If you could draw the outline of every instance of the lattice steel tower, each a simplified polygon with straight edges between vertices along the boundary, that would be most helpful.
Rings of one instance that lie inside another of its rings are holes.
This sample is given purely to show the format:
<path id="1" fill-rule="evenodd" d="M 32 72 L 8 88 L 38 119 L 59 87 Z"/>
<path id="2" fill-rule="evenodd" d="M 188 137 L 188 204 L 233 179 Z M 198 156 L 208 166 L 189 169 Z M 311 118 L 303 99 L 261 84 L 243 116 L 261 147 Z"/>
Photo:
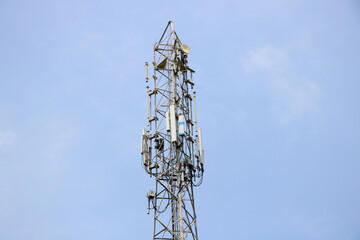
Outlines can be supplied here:
<path id="1" fill-rule="evenodd" d="M 147 173 L 156 178 L 155 191 L 150 190 L 147 194 L 148 202 L 148 215 L 152 208 L 154 212 L 154 230 L 153 239 L 169 239 L 173 240 L 198 239 L 194 197 L 193 188 L 202 184 L 204 168 L 204 152 L 202 147 L 201 130 L 197 128 L 196 105 L 196 96 L 190 92 L 194 85 L 193 78 L 194 71 L 188 65 L 188 56 L 190 49 L 181 42 L 174 29 L 173 23 L 170 21 L 160 39 L 154 46 L 154 60 L 152 64 L 154 71 L 153 75 L 149 77 L 148 70 L 149 64 L 145 62 L 146 72 L 146 81 L 151 87 L 147 85 L 147 122 L 148 130 L 143 129 L 141 140 L 142 163 Z"/>

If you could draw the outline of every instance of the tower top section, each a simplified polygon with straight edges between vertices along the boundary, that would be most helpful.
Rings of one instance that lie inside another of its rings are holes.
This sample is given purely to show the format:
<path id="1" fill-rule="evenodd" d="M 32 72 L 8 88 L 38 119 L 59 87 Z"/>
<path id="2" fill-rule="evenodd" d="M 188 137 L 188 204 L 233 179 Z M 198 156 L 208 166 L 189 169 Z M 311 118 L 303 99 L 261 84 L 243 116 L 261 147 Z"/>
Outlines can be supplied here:
<path id="1" fill-rule="evenodd" d="M 190 239 L 198 240 L 196 226 L 196 216 L 194 206 L 193 188 L 202 184 L 204 169 L 204 151 L 202 146 L 201 129 L 197 127 L 196 96 L 192 90 L 194 86 L 193 77 L 195 71 L 189 67 L 188 60 L 190 49 L 187 45 L 183 44 L 175 31 L 172 21 L 169 21 L 158 42 L 154 43 L 154 59 L 152 64 L 145 63 L 146 70 L 147 96 L 147 128 L 142 130 L 141 145 L 142 164 L 147 174 L 156 178 L 156 185 L 155 190 L 149 190 L 147 195 L 148 201 L 148 213 L 154 208 L 154 239 L 177 239 L 181 240 Z M 149 74 L 149 70 L 153 71 L 153 75 Z"/>

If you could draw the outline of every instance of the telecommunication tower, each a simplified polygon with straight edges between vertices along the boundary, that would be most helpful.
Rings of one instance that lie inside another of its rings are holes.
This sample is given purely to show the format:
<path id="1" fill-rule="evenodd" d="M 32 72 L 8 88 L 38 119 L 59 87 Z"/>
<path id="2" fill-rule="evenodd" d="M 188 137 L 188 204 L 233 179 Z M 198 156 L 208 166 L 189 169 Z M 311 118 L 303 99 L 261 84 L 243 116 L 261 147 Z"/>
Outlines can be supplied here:
<path id="1" fill-rule="evenodd" d="M 190 93 L 194 86 L 193 77 L 195 71 L 190 68 L 188 64 L 189 47 L 181 42 L 174 29 L 173 23 L 170 21 L 160 39 L 154 46 L 154 60 L 151 65 L 145 62 L 147 90 L 147 130 L 143 129 L 141 140 L 141 147 L 142 163 L 146 172 L 156 180 L 155 190 L 149 190 L 147 194 L 148 202 L 148 215 L 152 208 L 154 212 L 154 225 L 153 240 L 158 239 L 180 240 L 191 239 L 198 240 L 194 195 L 193 191 L 194 187 L 201 185 L 203 179 L 204 165 L 204 151 L 202 147 L 201 129 L 197 127 L 196 102 L 196 92 Z M 148 67 L 152 65 L 154 72 L 150 77 Z"/>

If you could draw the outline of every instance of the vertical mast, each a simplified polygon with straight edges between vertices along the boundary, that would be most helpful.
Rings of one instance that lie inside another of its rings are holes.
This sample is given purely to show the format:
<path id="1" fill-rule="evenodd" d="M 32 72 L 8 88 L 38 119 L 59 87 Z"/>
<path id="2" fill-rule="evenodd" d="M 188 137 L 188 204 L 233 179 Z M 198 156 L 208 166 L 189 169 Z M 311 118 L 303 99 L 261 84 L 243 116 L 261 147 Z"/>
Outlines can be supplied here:
<path id="1" fill-rule="evenodd" d="M 154 210 L 154 228 L 153 239 L 170 239 L 175 240 L 198 239 L 193 187 L 201 184 L 203 177 L 203 153 L 201 135 L 194 135 L 194 124 L 197 133 L 197 123 L 195 102 L 195 95 L 189 94 L 194 85 L 193 78 L 194 71 L 188 65 L 188 55 L 191 51 L 186 45 L 182 44 L 176 33 L 172 22 L 170 21 L 160 39 L 154 46 L 154 61 L 152 65 L 154 72 L 154 76 L 148 76 L 151 64 L 145 63 L 146 70 L 147 94 L 148 115 L 147 120 L 148 129 L 143 131 L 141 142 L 141 152 L 145 171 L 151 176 L 155 176 L 155 191 L 149 190 L 147 194 L 148 202 L 148 214 L 150 209 Z"/>

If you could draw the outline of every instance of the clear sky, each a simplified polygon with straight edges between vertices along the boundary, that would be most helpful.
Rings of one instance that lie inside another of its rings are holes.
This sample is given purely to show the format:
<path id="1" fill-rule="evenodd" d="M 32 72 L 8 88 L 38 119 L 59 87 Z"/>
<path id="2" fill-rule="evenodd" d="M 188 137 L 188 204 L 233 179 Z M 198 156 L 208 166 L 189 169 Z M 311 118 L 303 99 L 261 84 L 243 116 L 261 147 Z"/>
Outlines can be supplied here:
<path id="1" fill-rule="evenodd" d="M 149 178 L 140 165 L 140 133 L 146 122 L 145 61 L 152 61 L 153 45 L 160 37 L 167 23 L 171 18 L 180 39 L 192 49 L 188 61 L 195 72 L 199 124 L 202 128 L 205 153 L 205 175 L 203 185 L 195 190 L 199 237 L 203 240 L 237 239 L 258 240 L 360 240 L 360 1 L 227 1 L 118 1 L 114 0 L 92 1 L 16 1 L 0 0 L 0 240 L 79 240 L 152 239 L 153 217 L 146 215 L 146 193 L 154 184 L 154 178 Z"/>

